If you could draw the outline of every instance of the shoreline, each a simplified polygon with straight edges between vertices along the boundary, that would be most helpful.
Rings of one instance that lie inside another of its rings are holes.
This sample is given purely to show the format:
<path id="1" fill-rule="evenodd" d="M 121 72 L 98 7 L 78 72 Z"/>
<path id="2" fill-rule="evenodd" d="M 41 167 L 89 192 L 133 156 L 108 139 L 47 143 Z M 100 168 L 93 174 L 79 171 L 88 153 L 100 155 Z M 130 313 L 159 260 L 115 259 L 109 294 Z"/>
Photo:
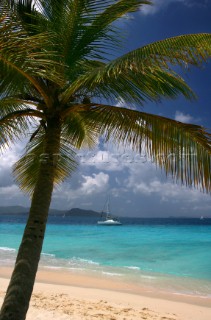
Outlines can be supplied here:
<path id="1" fill-rule="evenodd" d="M 195 296 L 180 295 L 154 291 L 150 291 L 146 288 L 127 282 L 123 282 L 119 280 L 95 277 L 89 275 L 79 274 L 71 272 L 65 272 L 61 270 L 52 270 L 41 268 L 38 272 L 34 289 L 30 310 L 27 319 L 43 319 L 51 318 L 57 320 L 69 319 L 73 320 L 82 319 L 86 320 L 91 319 L 105 319 L 128 320 L 132 319 L 163 320 L 207 320 L 211 318 L 211 298 L 202 298 Z M 2 300 L 13 268 L 4 267 L 0 271 L 0 296 Z"/>

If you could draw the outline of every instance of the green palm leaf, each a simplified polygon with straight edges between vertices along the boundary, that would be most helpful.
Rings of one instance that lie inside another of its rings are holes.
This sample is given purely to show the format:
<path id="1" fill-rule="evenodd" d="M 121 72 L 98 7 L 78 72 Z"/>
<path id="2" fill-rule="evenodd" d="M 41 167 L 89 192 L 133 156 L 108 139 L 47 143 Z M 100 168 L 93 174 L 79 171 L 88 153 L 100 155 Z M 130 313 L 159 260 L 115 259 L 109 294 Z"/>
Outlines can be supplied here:
<path id="1" fill-rule="evenodd" d="M 31 195 L 32 195 L 39 175 L 40 165 L 44 162 L 48 161 L 48 155 L 44 153 L 45 141 L 45 131 L 42 126 L 39 131 L 33 139 L 28 143 L 25 154 L 16 163 L 13 168 L 13 173 L 18 184 L 23 191 Z M 76 154 L 69 144 L 65 139 L 61 139 L 60 148 L 59 153 L 53 155 L 53 160 L 56 165 L 55 176 L 54 181 L 55 185 L 61 183 L 66 177 L 70 176 L 75 169 L 76 169 L 78 164 L 76 158 Z"/>
<path id="2" fill-rule="evenodd" d="M 110 139 L 130 145 L 138 151 L 144 143 L 148 155 L 152 157 L 158 165 L 176 178 L 190 185 L 196 185 L 209 190 L 209 178 L 205 177 L 209 170 L 210 146 L 210 135 L 201 127 L 182 124 L 172 120 L 135 111 L 103 105 L 90 104 L 86 97 L 108 99 L 106 100 L 123 99 L 127 104 L 136 103 L 142 104 L 147 100 L 158 101 L 163 97 L 174 98 L 181 94 L 190 99 L 196 96 L 185 82 L 175 71 L 174 65 L 186 66 L 191 65 L 199 65 L 211 56 L 211 34 L 185 35 L 156 42 L 130 52 L 110 62 L 106 62 L 107 48 L 111 51 L 118 45 L 115 21 L 127 14 L 136 10 L 141 4 L 149 4 L 150 1 L 132 0 L 106 1 L 80 0 L 46 1 L 40 0 L 36 2 L 36 9 L 33 2 L 20 0 L 16 3 L 12 12 L 5 5 L 0 24 L 0 39 L 1 43 L 0 58 L 0 73 L 1 79 L 0 88 L 3 93 L 0 104 L 1 109 L 0 118 L 2 141 L 13 141 L 15 125 L 19 121 L 19 130 L 26 125 L 26 121 L 33 121 L 36 116 L 46 121 L 50 117 L 59 116 L 62 122 L 62 138 L 68 150 L 68 142 L 71 148 L 93 147 L 97 142 L 101 134 Z M 38 154 L 43 146 L 45 133 L 44 126 L 36 129 L 29 144 L 29 150 L 35 150 Z M 29 177 L 30 166 L 35 174 L 39 167 L 32 164 L 26 157 L 18 166 L 16 172 L 18 181 L 27 184 L 24 175 L 20 173 L 22 163 Z M 175 154 L 175 160 L 168 156 L 165 160 L 157 154 L 171 154 Z M 183 154 L 197 153 L 196 157 L 189 156 L 183 157 Z M 5 31 L 11 40 L 5 41 Z M 201 168 L 201 160 L 207 163 Z M 46 40 L 46 35 L 50 35 L 50 40 Z M 12 13 L 15 19 L 9 19 Z M 61 177 L 65 176 L 61 168 Z M 13 75 L 16 81 L 11 81 Z M 33 186 L 28 186 L 28 192 Z"/>
<path id="3" fill-rule="evenodd" d="M 133 51 L 108 63 L 103 63 L 88 61 L 87 62 L 82 73 L 69 87 L 62 95 L 62 99 L 66 102 L 73 95 L 79 92 L 93 91 L 98 95 L 108 98 L 121 97 L 126 101 L 130 101 L 130 96 L 137 96 L 136 102 L 141 102 L 145 98 L 155 100 L 162 96 L 170 97 L 174 97 L 181 93 L 188 98 L 193 98 L 194 94 L 181 77 L 176 74 L 169 64 L 190 65 L 188 64 L 199 65 L 211 56 L 211 34 L 197 34 L 195 35 L 186 35 L 172 38 L 156 42 Z M 124 92 L 129 91 L 128 95 Z M 135 91 L 134 95 L 131 94 Z"/>
<path id="4" fill-rule="evenodd" d="M 93 148 L 98 142 L 99 135 L 99 131 L 94 128 L 88 123 L 84 120 L 84 118 L 79 114 L 81 113 L 71 113 L 67 116 L 66 116 L 64 121 L 62 135 L 65 140 L 68 143 L 78 149 L 83 148 Z"/>
<path id="5" fill-rule="evenodd" d="M 208 173 L 211 168 L 211 134 L 205 131 L 203 127 L 195 125 L 182 123 L 171 119 L 155 115 L 128 109 L 96 104 L 85 107 L 78 111 L 86 123 L 95 130 L 99 132 L 100 135 L 104 135 L 106 140 L 111 140 L 118 145 L 120 143 L 131 146 L 136 151 L 141 152 L 144 145 L 144 151 L 157 165 L 165 170 L 167 174 L 171 174 L 175 180 L 179 180 L 189 186 L 193 186 L 198 187 L 209 192 L 211 191 L 211 177 Z"/>
<path id="6" fill-rule="evenodd" d="M 80 0 L 78 1 L 74 1 L 74 5 L 78 10 L 76 14 L 80 16 L 85 20 L 74 20 L 77 24 L 71 29 L 75 31 L 79 29 L 78 33 L 75 33 L 76 37 L 72 37 L 73 46 L 71 46 L 71 52 L 69 52 L 69 61 L 72 67 L 75 62 L 88 57 L 94 59 L 105 60 L 105 55 L 108 51 L 117 47 L 119 43 L 116 36 L 118 30 L 113 25 L 114 22 L 121 18 L 126 14 L 137 11 L 140 6 L 144 4 L 150 4 L 152 1 L 134 0 L 104 1 Z M 81 21 L 83 25 L 81 26 Z"/>
<path id="7" fill-rule="evenodd" d="M 117 47 L 119 43 L 116 36 L 117 28 L 113 26 L 113 22 L 122 17 L 126 14 L 137 10 L 141 5 L 151 3 L 150 1 L 136 0 L 132 0 L 128 1 L 124 0 L 115 1 L 111 0 L 107 1 L 80 0 L 74 1 L 70 0 L 58 1 L 36 1 L 36 8 L 33 1 L 26 1 L 20 0 L 14 5 L 14 1 L 8 1 L 15 7 L 15 11 L 26 30 L 33 34 L 49 32 L 53 33 L 55 37 L 51 37 L 52 44 L 56 45 L 57 51 L 63 59 L 63 63 L 71 67 L 71 73 L 68 71 L 68 76 L 72 79 L 74 73 L 73 70 L 80 60 L 82 61 L 86 58 L 105 60 L 105 54 Z"/>
<path id="8" fill-rule="evenodd" d="M 19 140 L 20 140 L 28 135 L 28 132 L 30 127 L 32 123 L 29 118 L 26 119 L 22 118 L 20 119 L 16 118 L 14 119 L 9 120 L 5 121 L 1 121 L 0 119 L 0 151 L 2 152 L 6 147 L 10 146 Z"/>
<path id="9" fill-rule="evenodd" d="M 11 97 L 9 98 L 4 98 L 0 99 L 0 129 L 1 127 L 0 134 L 0 150 L 2 151 L 6 146 L 10 146 L 18 140 L 22 139 L 23 137 L 27 137 L 29 133 L 28 133 L 33 123 L 36 123 L 36 118 L 43 119 L 43 113 L 35 109 L 29 108 L 30 103 L 34 106 L 32 102 L 27 100 L 20 99 L 16 97 Z"/>
<path id="10" fill-rule="evenodd" d="M 21 91 L 25 90 L 25 86 L 32 85 L 40 94 L 45 99 L 46 104 L 50 104 L 49 97 L 46 93 L 46 89 L 42 81 L 37 78 L 47 79 L 51 81 L 56 81 L 56 83 L 63 84 L 63 79 L 57 71 L 58 67 L 55 61 L 55 52 L 50 52 L 46 55 L 44 48 L 49 46 L 49 34 L 41 34 L 33 36 L 28 36 L 16 19 L 10 19 L 11 17 L 10 13 L 1 12 L 0 16 L 0 87 L 2 92 L 8 93 Z"/>
<path id="11" fill-rule="evenodd" d="M 0 5 L 0 148 L 9 145 L 21 137 L 30 135 L 25 154 L 14 166 L 14 175 L 21 189 L 33 196 L 29 217 L 12 276 L 2 308 L 1 314 L 3 318 L 25 318 L 32 292 L 42 247 L 52 192 L 54 184 L 60 183 L 76 169 L 75 149 L 86 147 L 91 148 L 96 145 L 101 136 L 117 144 L 127 145 L 140 154 L 143 150 L 152 161 L 175 179 L 191 187 L 198 187 L 207 192 L 211 192 L 211 134 L 202 127 L 179 122 L 159 116 L 104 104 L 90 103 L 95 101 L 123 99 L 129 107 L 132 103 L 142 104 L 147 100 L 157 101 L 163 97 L 174 98 L 180 94 L 190 99 L 195 97 L 188 85 L 176 72 L 175 64 L 184 67 L 191 65 L 199 66 L 211 56 L 211 34 L 184 35 L 156 42 L 135 50 L 113 60 L 109 60 L 119 46 L 123 37 L 118 31 L 117 21 L 129 13 L 137 11 L 140 6 L 152 2 L 141 0 L 26 0 L 1 0 Z"/>

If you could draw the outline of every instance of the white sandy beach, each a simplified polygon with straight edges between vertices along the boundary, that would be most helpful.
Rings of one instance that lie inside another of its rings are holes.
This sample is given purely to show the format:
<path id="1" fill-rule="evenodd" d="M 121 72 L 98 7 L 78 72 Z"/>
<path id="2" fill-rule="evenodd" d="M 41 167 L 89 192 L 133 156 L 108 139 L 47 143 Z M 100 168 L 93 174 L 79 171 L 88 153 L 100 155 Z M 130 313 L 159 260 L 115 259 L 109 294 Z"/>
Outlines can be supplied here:
<path id="1" fill-rule="evenodd" d="M 211 299 L 207 299 L 177 296 L 173 297 L 164 294 L 144 292 L 141 293 L 137 292 L 136 288 L 127 284 L 104 279 L 99 279 L 83 275 L 71 274 L 59 271 L 50 271 L 40 270 L 38 274 L 30 307 L 26 320 L 45 320 L 49 319 L 62 320 L 90 320 L 92 319 L 107 320 L 206 320 L 211 319 Z M 8 278 L 11 272 L 11 268 L 1 268 L 0 273 L 0 303 L 1 305 L 8 283 Z"/>

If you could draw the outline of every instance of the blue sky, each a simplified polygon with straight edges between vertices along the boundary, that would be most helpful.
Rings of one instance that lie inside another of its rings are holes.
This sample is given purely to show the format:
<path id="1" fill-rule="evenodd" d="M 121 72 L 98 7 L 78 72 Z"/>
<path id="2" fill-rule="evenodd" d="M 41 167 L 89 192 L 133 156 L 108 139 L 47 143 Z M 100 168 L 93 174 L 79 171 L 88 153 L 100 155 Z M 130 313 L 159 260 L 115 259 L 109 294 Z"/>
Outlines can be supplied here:
<path id="1" fill-rule="evenodd" d="M 59 209 L 68 209 L 76 207 L 101 211 L 108 192 L 110 192 L 112 212 L 118 215 L 127 216 L 153 217 L 180 216 L 200 217 L 201 215 L 211 217 L 211 196 L 196 190 L 188 189 L 172 182 L 171 178 L 166 178 L 164 174 L 151 163 L 150 159 L 142 158 L 121 147 L 117 148 L 112 145 L 106 145 L 102 143 L 92 152 L 81 151 L 79 157 L 81 162 L 78 170 L 65 182 L 54 191 L 52 202 L 52 207 Z M 123 53 L 154 41 L 182 34 L 205 32 L 211 32 L 211 21 L 210 17 L 211 7 L 211 0 L 154 0 L 154 6 L 146 6 L 120 24 L 124 33 L 126 32 L 125 46 L 122 50 Z M 211 111 L 210 104 L 211 82 L 211 61 L 199 69 L 192 68 L 184 76 L 187 82 L 196 93 L 198 97 L 197 101 L 190 102 L 180 97 L 176 100 L 163 100 L 160 104 L 148 103 L 143 107 L 145 112 L 155 113 L 181 121 L 199 124 L 211 129 Z M 31 201 L 21 193 L 15 184 L 10 173 L 12 164 L 23 151 L 23 144 L 19 143 L 1 157 L 0 170 L 0 205 L 18 205 L 29 206 Z M 122 101 L 117 101 L 116 105 L 121 105 Z"/>

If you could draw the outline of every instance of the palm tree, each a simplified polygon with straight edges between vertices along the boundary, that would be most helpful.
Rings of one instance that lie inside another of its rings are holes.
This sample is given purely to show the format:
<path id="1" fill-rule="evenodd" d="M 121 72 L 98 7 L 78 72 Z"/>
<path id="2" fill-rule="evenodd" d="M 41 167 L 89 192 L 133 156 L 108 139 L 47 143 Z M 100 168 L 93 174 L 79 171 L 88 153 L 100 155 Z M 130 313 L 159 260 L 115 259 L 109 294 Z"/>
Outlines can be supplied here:
<path id="1" fill-rule="evenodd" d="M 48 0 L 20 1 L 1 1 L 0 11 L 0 145 L 2 150 L 24 137 L 30 137 L 24 154 L 14 167 L 14 174 L 20 187 L 31 196 L 32 200 L 29 215 L 11 279 L 1 311 L 0 320 L 25 319 L 29 305 L 42 248 L 51 197 L 54 185 L 62 182 L 78 166 L 75 158 L 76 150 L 85 146 L 91 148 L 96 144 L 100 136 L 117 143 L 128 145 L 140 152 L 142 147 L 158 166 L 186 185 L 198 187 L 207 192 L 211 190 L 210 170 L 211 162 L 210 134 L 201 126 L 181 123 L 170 119 L 129 108 L 133 104 L 141 107 L 147 100 L 158 101 L 163 97 L 172 99 L 181 94 L 188 99 L 193 99 L 195 95 L 186 83 L 174 70 L 174 65 L 185 67 L 189 65 L 198 66 L 211 55 L 211 34 L 182 35 L 150 44 L 111 60 L 112 53 L 117 54 L 122 37 L 117 21 L 129 13 L 137 11 L 142 5 L 152 3 L 144 0 Z M 126 107 L 116 107 L 114 101 L 122 98 Z M 174 157 L 162 156 L 174 153 Z"/>

